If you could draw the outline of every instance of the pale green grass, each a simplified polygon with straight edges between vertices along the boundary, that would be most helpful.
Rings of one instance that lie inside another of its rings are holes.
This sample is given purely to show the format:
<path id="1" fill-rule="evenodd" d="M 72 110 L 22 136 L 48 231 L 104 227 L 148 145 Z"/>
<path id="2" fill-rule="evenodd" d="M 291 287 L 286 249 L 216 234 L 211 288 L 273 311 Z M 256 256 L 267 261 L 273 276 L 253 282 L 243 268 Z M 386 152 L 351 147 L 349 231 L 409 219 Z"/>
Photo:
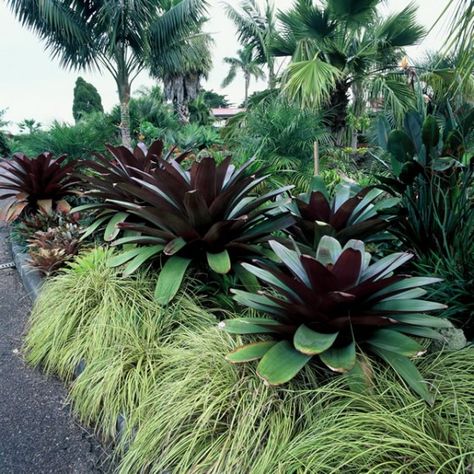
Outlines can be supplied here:
<path id="1" fill-rule="evenodd" d="M 133 278 L 122 278 L 116 269 L 107 268 L 106 263 L 110 253 L 99 249 L 81 259 L 74 268 L 47 282 L 33 311 L 25 346 L 27 360 L 34 365 L 41 365 L 49 374 L 56 374 L 67 381 L 73 381 L 75 368 L 83 360 L 84 370 L 72 384 L 70 395 L 75 413 L 84 424 L 95 426 L 105 438 L 115 437 L 117 417 L 122 414 L 127 420 L 146 394 L 153 390 L 153 386 L 159 374 L 160 360 L 159 346 L 182 325 L 196 329 L 201 326 L 211 327 L 217 323 L 213 316 L 199 307 L 188 297 L 178 298 L 174 304 L 166 308 L 160 308 L 153 299 L 153 282 L 143 274 Z"/>
<path id="2" fill-rule="evenodd" d="M 474 349 L 446 354 L 420 364 L 422 373 L 438 387 L 437 401 L 433 409 L 412 394 L 390 370 L 376 368 L 373 389 L 362 395 L 347 390 L 343 378 L 337 378 L 324 385 L 317 385 L 314 372 L 309 369 L 293 383 L 278 389 L 265 387 L 256 377 L 251 368 L 230 366 L 222 357 L 234 344 L 228 337 L 216 330 L 202 332 L 182 331 L 163 350 L 160 379 L 155 390 L 135 414 L 133 425 L 139 427 L 134 440 L 124 455 L 120 468 L 122 474 L 149 472 L 242 474 L 293 473 L 459 473 L 469 472 L 467 466 L 473 461 L 474 377 L 470 368 L 474 362 Z"/>
<path id="3" fill-rule="evenodd" d="M 223 357 L 240 342 L 217 329 L 213 315 L 196 304 L 196 297 L 182 297 L 164 310 L 154 303 L 152 284 L 144 274 L 131 278 L 121 278 L 116 270 L 107 268 L 108 251 L 97 250 L 80 260 L 74 268 L 48 282 L 33 312 L 26 345 L 27 360 L 71 382 L 70 398 L 75 412 L 83 423 L 93 426 L 107 438 L 115 437 L 117 417 L 122 414 L 127 421 L 125 433 L 115 451 L 122 457 L 118 470 L 122 474 L 169 472 L 175 474 L 324 474 L 329 473 L 394 474 L 467 474 L 474 459 L 474 348 L 426 357 L 417 364 L 436 395 L 436 404 L 431 408 L 410 391 L 391 370 L 374 365 L 373 387 L 361 394 L 349 391 L 342 376 L 323 382 L 324 376 L 309 366 L 291 383 L 279 388 L 267 388 L 255 374 L 253 364 L 233 367 Z M 86 369 L 74 380 L 74 369 L 82 359 Z"/>

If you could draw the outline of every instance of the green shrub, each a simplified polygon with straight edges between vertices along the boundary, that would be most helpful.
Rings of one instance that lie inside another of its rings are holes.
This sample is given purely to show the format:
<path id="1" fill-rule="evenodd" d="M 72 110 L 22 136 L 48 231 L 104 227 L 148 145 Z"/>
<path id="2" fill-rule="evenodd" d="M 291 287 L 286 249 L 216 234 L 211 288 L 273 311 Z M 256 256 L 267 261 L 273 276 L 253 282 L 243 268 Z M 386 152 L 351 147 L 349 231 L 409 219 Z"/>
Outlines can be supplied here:
<path id="1" fill-rule="evenodd" d="M 104 144 L 117 142 L 117 129 L 108 116 L 100 113 L 91 113 L 78 121 L 75 125 L 71 125 L 55 121 L 48 131 L 37 131 L 31 134 L 22 134 L 16 136 L 12 146 L 12 152 L 22 152 L 26 154 L 36 155 L 46 150 L 58 155 L 67 154 L 70 159 L 78 159 L 89 158 L 95 152 L 102 152 L 106 150 Z"/>

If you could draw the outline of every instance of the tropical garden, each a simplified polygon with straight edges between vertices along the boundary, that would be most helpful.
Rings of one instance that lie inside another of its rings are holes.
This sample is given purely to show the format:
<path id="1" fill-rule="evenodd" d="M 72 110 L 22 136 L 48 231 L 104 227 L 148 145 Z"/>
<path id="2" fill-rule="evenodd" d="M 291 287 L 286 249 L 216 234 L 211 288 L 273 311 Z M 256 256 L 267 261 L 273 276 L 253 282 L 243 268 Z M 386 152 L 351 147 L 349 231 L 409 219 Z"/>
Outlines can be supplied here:
<path id="1" fill-rule="evenodd" d="M 202 86 L 212 67 L 213 37 L 203 29 L 208 18 L 203 0 L 46 1 L 6 0 L 23 27 L 32 29 L 63 67 L 79 71 L 92 67 L 111 75 L 117 85 L 117 106 L 105 113 L 97 89 L 79 76 L 74 90 L 73 125 L 57 122 L 46 128 L 33 119 L 23 120 L 15 136 L 0 135 L 2 205 L 13 241 L 28 254 L 28 264 L 45 278 L 32 312 L 23 347 L 26 361 L 67 384 L 73 414 L 110 448 L 114 470 L 121 473 L 470 473 L 474 464 L 474 268 L 474 5 L 468 0 L 452 0 L 438 21 L 450 21 L 444 48 L 414 62 L 407 57 L 406 48 L 420 43 L 429 31 L 416 21 L 416 2 L 388 16 L 380 13 L 381 0 L 296 0 L 290 9 L 280 10 L 270 1 L 245 0 L 222 5 L 237 30 L 241 49 L 225 59 L 224 88 L 243 74 L 241 111 L 218 127 L 211 109 L 229 107 L 227 97 Z M 137 74 L 145 70 L 157 81 L 153 89 L 133 88 Z M 266 90 L 251 94 L 248 86 L 256 79 L 266 79 Z"/>

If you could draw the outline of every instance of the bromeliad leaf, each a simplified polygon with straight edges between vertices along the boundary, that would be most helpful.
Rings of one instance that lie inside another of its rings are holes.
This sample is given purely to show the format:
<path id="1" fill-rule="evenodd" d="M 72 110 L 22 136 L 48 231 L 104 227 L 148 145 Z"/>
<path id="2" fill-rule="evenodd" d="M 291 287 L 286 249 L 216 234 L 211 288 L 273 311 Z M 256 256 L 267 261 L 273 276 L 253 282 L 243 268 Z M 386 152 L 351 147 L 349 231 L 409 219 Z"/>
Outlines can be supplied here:
<path id="1" fill-rule="evenodd" d="M 280 341 L 267 351 L 257 366 L 257 374 L 268 384 L 273 386 L 285 383 L 292 379 L 310 360 L 311 356 L 302 353 L 295 349 L 289 341 Z"/>
<path id="2" fill-rule="evenodd" d="M 275 319 L 269 320 L 260 318 L 230 320 L 221 323 L 228 332 L 238 334 L 266 334 L 277 342 L 263 357 L 258 369 L 260 375 L 271 384 L 283 383 L 295 375 L 308 360 L 317 355 L 321 363 L 334 371 L 344 373 L 352 369 L 356 362 L 356 346 L 362 359 L 367 356 L 363 352 L 377 354 L 383 353 L 398 354 L 402 357 L 418 355 L 424 348 L 410 336 L 438 339 L 441 335 L 434 329 L 451 326 L 443 319 L 427 315 L 422 312 L 440 309 L 442 305 L 419 299 L 425 291 L 418 287 L 436 282 L 433 278 L 411 278 L 393 272 L 412 256 L 401 253 L 390 255 L 370 265 L 371 258 L 362 241 L 349 240 L 343 248 L 333 237 L 323 236 L 314 257 L 286 248 L 281 243 L 269 242 L 281 261 L 280 265 L 261 262 L 243 265 L 263 283 L 263 291 L 256 293 L 233 290 L 235 300 L 241 304 L 267 314 Z M 405 370 L 405 365 L 394 362 L 393 367 Z M 282 359 L 287 356 L 290 362 L 285 363 Z"/>
<path id="3" fill-rule="evenodd" d="M 215 272 L 220 274 L 224 274 L 228 273 L 231 269 L 231 262 L 229 254 L 227 250 L 223 250 L 223 251 L 219 253 L 215 253 L 207 252 L 207 260 L 210 268 Z"/>
<path id="4" fill-rule="evenodd" d="M 234 363 L 241 363 L 261 359 L 268 351 L 271 348 L 278 342 L 274 341 L 262 341 L 254 343 L 239 347 L 227 355 L 226 358 L 229 362 Z"/>
<path id="5" fill-rule="evenodd" d="M 295 348 L 304 354 L 311 355 L 320 354 L 332 346 L 338 335 L 338 333 L 325 334 L 314 331 L 303 324 L 296 330 L 293 341 Z"/>
<path id="6" fill-rule="evenodd" d="M 155 298 L 159 304 L 164 305 L 168 304 L 173 299 L 180 287 L 186 271 L 192 260 L 176 256 L 172 256 L 165 263 L 160 272 L 155 290 Z"/>

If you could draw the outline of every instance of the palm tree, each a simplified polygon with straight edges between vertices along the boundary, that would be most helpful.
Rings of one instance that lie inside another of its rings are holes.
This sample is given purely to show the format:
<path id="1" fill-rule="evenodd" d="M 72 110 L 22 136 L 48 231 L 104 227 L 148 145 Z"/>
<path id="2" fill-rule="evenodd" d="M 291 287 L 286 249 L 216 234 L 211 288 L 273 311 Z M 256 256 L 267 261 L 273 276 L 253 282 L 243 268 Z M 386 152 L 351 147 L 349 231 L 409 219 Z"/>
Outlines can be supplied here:
<path id="1" fill-rule="evenodd" d="M 274 58 L 271 51 L 271 42 L 276 30 L 276 17 L 274 5 L 271 0 L 266 0 L 263 9 L 259 6 L 256 0 L 243 0 L 237 8 L 228 3 L 224 5 L 227 16 L 233 21 L 237 29 L 240 43 L 245 47 L 250 47 L 257 58 L 262 64 L 266 64 L 268 69 L 268 87 L 272 90 L 275 86 L 276 78 Z"/>
<path id="2" fill-rule="evenodd" d="M 244 98 L 244 104 L 247 105 L 250 82 L 252 76 L 257 79 L 263 79 L 265 76 L 264 72 L 259 62 L 255 59 L 251 47 L 247 47 L 237 51 L 237 57 L 225 57 L 224 60 L 230 67 L 227 75 L 223 81 L 221 87 L 225 88 L 234 80 L 239 69 L 244 73 L 244 85 L 245 89 Z"/>
<path id="3" fill-rule="evenodd" d="M 151 58 L 157 63 L 163 55 L 167 62 L 173 58 L 165 54 L 170 46 L 174 45 L 186 37 L 200 19 L 205 9 L 205 0 L 183 0 L 168 9 L 168 0 L 6 0 L 21 23 L 34 30 L 46 43 L 46 47 L 51 51 L 53 58 L 59 57 L 62 66 L 71 69 L 95 68 L 100 70 L 105 69 L 112 75 L 117 85 L 121 114 L 121 134 L 123 146 L 131 147 L 129 102 L 131 95 L 131 85 L 138 74 L 144 70 L 147 58 Z"/>
<path id="4" fill-rule="evenodd" d="M 449 33 L 445 40 L 442 52 L 443 57 L 447 56 L 456 58 L 457 73 L 462 80 L 452 83 L 449 91 L 457 93 L 457 89 L 466 87 L 466 83 L 472 82 L 472 75 L 474 71 L 474 56 L 473 52 L 474 30 L 474 2 L 471 0 L 449 0 L 441 14 L 432 27 L 433 28 L 441 21 L 450 17 Z"/>
<path id="5" fill-rule="evenodd" d="M 189 103 L 196 99 L 201 89 L 201 80 L 207 77 L 212 67 L 212 58 L 210 50 L 213 40 L 209 34 L 202 33 L 201 29 L 206 20 L 202 18 L 193 31 L 189 38 L 170 47 L 165 54 L 171 60 L 163 62 L 163 57 L 158 61 L 150 61 L 150 67 L 151 73 L 154 77 L 163 80 L 165 99 L 172 102 L 176 113 L 181 123 L 185 124 L 189 122 L 190 115 L 189 110 Z"/>
<path id="6" fill-rule="evenodd" d="M 406 109 L 412 105 L 414 98 L 403 73 L 397 66 L 404 53 L 404 48 L 417 42 L 424 36 L 424 30 L 416 21 L 416 8 L 411 4 L 400 12 L 383 19 L 377 13 L 376 8 L 383 0 L 352 0 L 348 1 L 326 0 L 322 8 L 309 0 L 298 0 L 291 11 L 278 13 L 282 28 L 275 37 L 272 48 L 275 56 L 291 57 L 291 62 L 284 75 L 284 89 L 290 97 L 297 99 L 304 105 L 313 106 L 328 102 L 332 117 L 332 129 L 338 142 L 342 139 L 341 134 L 346 125 L 347 109 L 351 92 L 356 113 L 361 113 L 368 100 L 379 100 L 382 96 L 386 105 L 393 109 L 397 118 L 401 119 Z"/>

